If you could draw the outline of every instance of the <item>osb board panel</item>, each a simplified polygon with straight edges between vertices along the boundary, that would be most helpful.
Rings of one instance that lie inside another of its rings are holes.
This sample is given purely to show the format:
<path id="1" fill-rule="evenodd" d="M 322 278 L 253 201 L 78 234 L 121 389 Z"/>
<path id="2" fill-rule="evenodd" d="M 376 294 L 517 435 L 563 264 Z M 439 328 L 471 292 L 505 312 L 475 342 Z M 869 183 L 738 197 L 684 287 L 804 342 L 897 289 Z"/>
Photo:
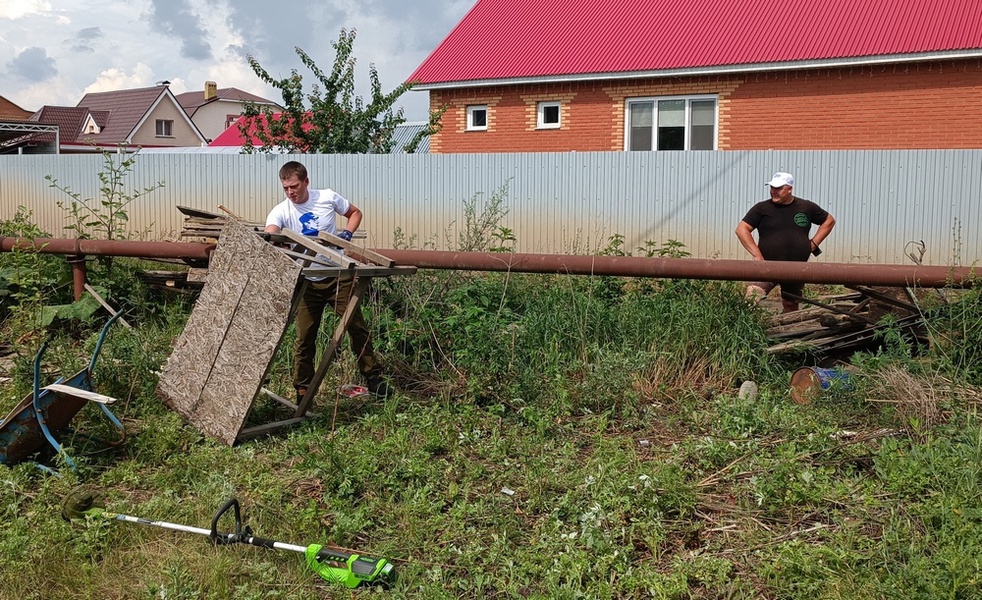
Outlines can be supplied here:
<path id="1" fill-rule="evenodd" d="M 215 358 L 219 353 L 239 301 L 249 282 L 249 269 L 251 261 L 261 252 L 257 249 L 250 251 L 250 242 L 241 231 L 233 226 L 232 236 L 221 239 L 211 257 L 211 271 L 217 275 L 205 284 L 186 326 L 162 372 L 158 388 L 168 405 L 186 418 L 190 416 L 197 405 L 212 368 Z"/>
<path id="2" fill-rule="evenodd" d="M 209 276 L 185 329 L 161 374 L 158 392 L 167 404 L 205 434 L 231 444 L 235 441 L 258 393 L 264 376 L 287 325 L 293 293 L 301 268 L 297 263 L 259 238 L 250 230 L 231 220 L 226 225 L 210 261 Z"/>

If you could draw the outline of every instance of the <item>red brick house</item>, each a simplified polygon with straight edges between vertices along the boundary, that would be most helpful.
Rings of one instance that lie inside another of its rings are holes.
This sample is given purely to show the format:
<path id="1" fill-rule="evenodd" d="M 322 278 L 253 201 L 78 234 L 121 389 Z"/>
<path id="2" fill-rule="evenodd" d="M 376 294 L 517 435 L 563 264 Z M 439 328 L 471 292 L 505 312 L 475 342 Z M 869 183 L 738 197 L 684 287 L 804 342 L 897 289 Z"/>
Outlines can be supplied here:
<path id="1" fill-rule="evenodd" d="M 635 0 L 571 0 L 559 3 L 512 0 L 480 0 L 408 79 L 429 93 L 431 110 L 447 105 L 442 131 L 430 139 L 431 153 L 555 151 L 825 149 L 917 149 L 982 148 L 982 3 L 977 0 Z"/>

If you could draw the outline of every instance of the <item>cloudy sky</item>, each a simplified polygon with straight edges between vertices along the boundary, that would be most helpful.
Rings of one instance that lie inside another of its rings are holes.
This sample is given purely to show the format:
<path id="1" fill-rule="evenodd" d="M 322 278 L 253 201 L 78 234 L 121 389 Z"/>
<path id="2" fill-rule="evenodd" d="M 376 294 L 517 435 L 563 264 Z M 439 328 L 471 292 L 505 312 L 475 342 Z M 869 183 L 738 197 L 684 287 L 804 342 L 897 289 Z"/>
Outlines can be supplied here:
<path id="1" fill-rule="evenodd" d="M 477 0 L 160 0 L 0 0 L 0 94 L 24 109 L 34 111 L 44 105 L 76 106 L 84 93 L 151 86 L 162 80 L 170 81 L 173 93 L 203 90 L 205 80 L 215 81 L 219 88 L 235 87 L 281 103 L 279 92 L 263 84 L 247 65 L 246 56 L 254 56 L 273 78 L 286 78 L 294 68 L 304 77 L 306 91 L 313 78 L 293 49 L 300 46 L 322 70 L 330 71 L 336 54 L 330 43 L 337 40 L 340 28 L 355 29 L 356 93 L 369 97 L 369 64 L 375 63 L 385 93 L 404 81 L 454 27 Z M 424 120 L 427 113 L 428 93 L 411 90 L 397 101 L 410 121 Z"/>

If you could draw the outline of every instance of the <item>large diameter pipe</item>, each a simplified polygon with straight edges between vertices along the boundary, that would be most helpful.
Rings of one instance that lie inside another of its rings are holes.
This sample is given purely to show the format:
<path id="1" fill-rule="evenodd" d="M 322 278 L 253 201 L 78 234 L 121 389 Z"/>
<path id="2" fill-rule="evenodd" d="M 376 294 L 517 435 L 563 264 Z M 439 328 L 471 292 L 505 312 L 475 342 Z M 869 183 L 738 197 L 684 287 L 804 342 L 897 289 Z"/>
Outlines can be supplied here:
<path id="1" fill-rule="evenodd" d="M 393 259 L 397 264 L 412 265 L 418 268 L 510 272 L 724 280 L 745 281 L 769 281 L 824 284 L 896 286 L 935 288 L 954 286 L 966 287 L 975 284 L 975 269 L 967 267 L 842 263 L 815 263 L 780 261 L 718 260 L 687 258 L 658 258 L 538 254 L 457 252 L 415 250 L 375 249 L 379 253 Z M 24 250 L 73 256 L 102 255 L 154 258 L 207 259 L 216 244 L 183 242 L 150 242 L 47 238 L 40 239 L 0 237 L 0 251 Z"/>
<path id="2" fill-rule="evenodd" d="M 398 264 L 413 265 L 419 268 L 534 273 L 557 273 L 564 274 L 747 281 L 766 281 L 799 283 L 938 288 L 951 286 L 964 287 L 974 285 L 975 269 L 964 267 L 954 268 L 939 266 L 839 263 L 814 263 L 783 261 L 717 260 L 690 258 L 660 258 L 505 253 L 455 252 L 414 250 L 378 249 L 374 251 L 392 259 Z"/>
<path id="3" fill-rule="evenodd" d="M 149 258 L 194 259 L 208 259 L 210 252 L 215 248 L 215 244 L 183 242 L 110 240 L 73 239 L 69 238 L 30 238 L 0 237 L 0 252 L 19 251 L 31 251 L 80 257 L 100 255 Z"/>

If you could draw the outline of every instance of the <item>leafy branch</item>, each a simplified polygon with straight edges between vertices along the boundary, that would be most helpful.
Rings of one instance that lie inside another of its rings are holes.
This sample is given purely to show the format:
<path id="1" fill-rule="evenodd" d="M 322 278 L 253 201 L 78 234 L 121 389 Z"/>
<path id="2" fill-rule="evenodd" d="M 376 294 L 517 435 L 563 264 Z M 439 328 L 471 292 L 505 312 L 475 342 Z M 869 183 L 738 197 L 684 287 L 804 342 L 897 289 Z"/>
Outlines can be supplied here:
<path id="1" fill-rule="evenodd" d="M 341 29 L 338 40 L 331 43 L 336 51 L 336 59 L 329 73 L 325 73 L 303 49 L 296 47 L 295 52 L 316 80 L 308 94 L 304 92 L 302 76 L 295 68 L 287 78 L 277 79 L 271 76 L 253 56 L 247 58 L 249 65 L 262 81 L 280 91 L 285 109 L 280 113 L 274 112 L 274 107 L 247 102 L 239 130 L 244 140 L 243 153 L 299 152 L 306 153 L 390 153 L 393 146 L 392 137 L 396 127 L 405 122 L 403 109 L 391 110 L 397 99 L 412 88 L 412 83 L 403 83 L 388 93 L 384 93 L 374 64 L 370 65 L 371 97 L 368 103 L 355 93 L 355 60 L 353 50 L 356 31 Z M 406 148 L 413 152 L 423 138 L 438 131 L 445 108 L 431 114 L 427 126 Z M 253 137 L 261 143 L 255 145 Z"/>

